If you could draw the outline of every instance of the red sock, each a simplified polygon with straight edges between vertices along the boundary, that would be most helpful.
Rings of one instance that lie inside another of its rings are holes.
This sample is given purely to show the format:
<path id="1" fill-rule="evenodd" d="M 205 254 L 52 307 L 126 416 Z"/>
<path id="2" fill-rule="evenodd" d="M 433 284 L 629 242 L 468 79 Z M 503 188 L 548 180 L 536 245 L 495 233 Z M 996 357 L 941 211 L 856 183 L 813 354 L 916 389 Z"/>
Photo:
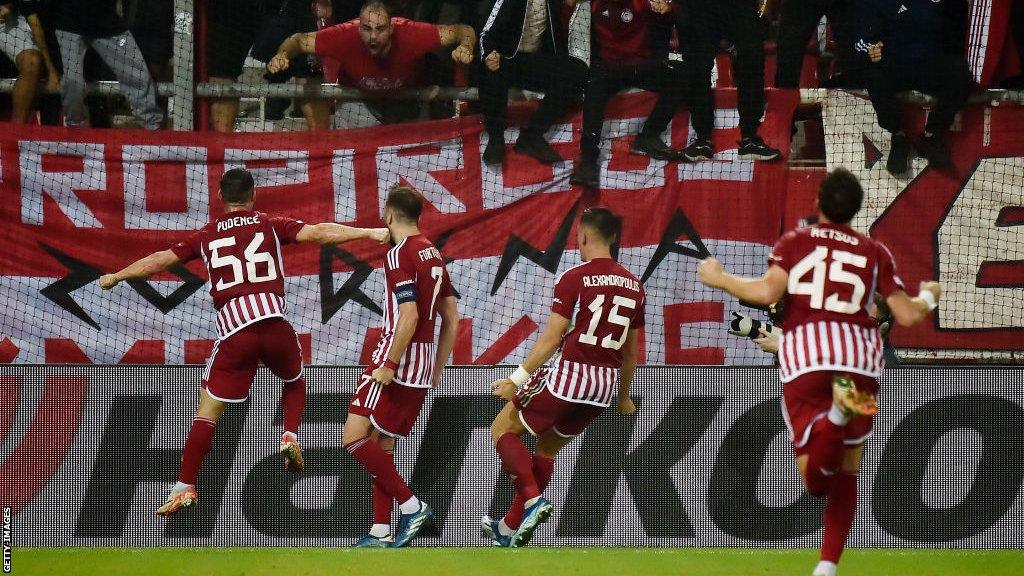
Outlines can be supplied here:
<path id="1" fill-rule="evenodd" d="M 833 423 L 827 418 L 820 418 L 813 426 L 807 446 L 808 459 L 805 472 L 805 480 L 808 492 L 814 496 L 823 496 L 828 492 L 831 481 L 840 468 L 843 454 L 843 428 Z"/>
<path id="2" fill-rule="evenodd" d="M 542 493 L 550 482 L 554 469 L 554 459 L 547 457 L 538 455 L 534 455 L 533 460 L 533 472 L 539 488 Z M 518 528 L 521 523 L 525 508 L 524 500 L 517 493 L 514 497 L 508 513 L 503 518 L 506 526 L 513 529 Z"/>
<path id="3" fill-rule="evenodd" d="M 525 502 L 540 495 L 540 490 L 533 472 L 533 460 L 532 456 L 518 435 L 508 432 L 498 438 L 495 445 L 504 469 L 509 475 L 512 480 L 517 495 Z"/>
<path id="4" fill-rule="evenodd" d="M 413 497 L 413 493 L 401 478 L 394 465 L 393 458 L 377 444 L 368 438 L 363 438 L 345 445 L 345 447 L 352 455 L 374 477 L 374 481 L 380 484 L 382 488 L 391 498 L 400 503 L 406 502 Z"/>
<path id="5" fill-rule="evenodd" d="M 298 428 L 300 424 L 306 401 L 306 384 L 304 378 L 299 379 L 284 384 L 282 391 L 281 400 L 284 428 L 284 432 L 290 432 L 297 435 Z"/>
<path id="6" fill-rule="evenodd" d="M 393 499 L 379 482 L 374 478 L 372 484 L 372 500 L 373 524 L 390 524 L 393 510 Z M 394 452 L 384 450 L 385 454 L 389 457 L 393 467 L 394 457 Z"/>
<path id="7" fill-rule="evenodd" d="M 857 497 L 857 476 L 856 472 L 840 471 L 831 480 L 824 515 L 824 533 L 821 551 L 821 560 L 838 563 L 843 551 L 845 543 L 855 517 Z"/>
<path id="8" fill-rule="evenodd" d="M 216 425 L 215 421 L 199 417 L 195 417 L 185 442 L 183 450 L 181 465 L 178 481 L 186 484 L 195 485 L 202 462 L 211 449 L 213 433 Z"/>

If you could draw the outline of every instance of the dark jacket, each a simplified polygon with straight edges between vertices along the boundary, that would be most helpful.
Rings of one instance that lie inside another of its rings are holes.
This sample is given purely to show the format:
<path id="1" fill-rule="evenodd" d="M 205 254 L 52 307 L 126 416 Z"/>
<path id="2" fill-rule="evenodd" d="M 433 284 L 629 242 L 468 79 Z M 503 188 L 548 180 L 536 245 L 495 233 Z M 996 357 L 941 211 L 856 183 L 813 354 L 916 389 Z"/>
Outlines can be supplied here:
<path id="1" fill-rule="evenodd" d="M 117 0 L 63 0 L 55 5 L 53 9 L 55 14 L 55 29 L 76 33 L 89 38 L 97 38 L 114 36 L 127 31 L 127 25 L 117 6 Z"/>
<path id="2" fill-rule="evenodd" d="M 522 33 L 525 26 L 527 0 L 496 0 L 494 5 L 479 36 L 480 52 L 479 56 L 482 61 L 490 52 L 495 50 L 505 58 L 514 58 L 518 50 Z M 563 3 L 561 0 L 547 0 L 548 24 L 547 29 L 543 35 L 540 50 L 546 53 L 566 53 L 566 45 L 557 32 Z"/>
<path id="3" fill-rule="evenodd" d="M 966 0 L 857 0 L 853 16 L 859 24 L 859 32 L 855 50 L 866 59 L 868 46 L 883 41 L 883 60 L 890 59 L 899 62 L 914 62 L 923 60 L 933 54 L 963 54 L 967 9 Z"/>

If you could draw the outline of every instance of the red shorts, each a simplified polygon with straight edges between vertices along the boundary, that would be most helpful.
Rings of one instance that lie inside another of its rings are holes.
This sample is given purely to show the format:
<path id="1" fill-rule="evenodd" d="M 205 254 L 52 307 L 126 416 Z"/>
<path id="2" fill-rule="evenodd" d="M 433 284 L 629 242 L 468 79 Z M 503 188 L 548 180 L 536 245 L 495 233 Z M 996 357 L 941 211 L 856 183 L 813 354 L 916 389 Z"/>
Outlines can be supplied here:
<path id="1" fill-rule="evenodd" d="M 815 371 L 800 376 L 783 385 L 782 406 L 782 413 L 788 429 L 795 454 L 799 456 L 805 453 L 814 423 L 826 417 L 832 404 L 832 384 L 834 376 L 845 375 L 852 378 L 858 390 L 869 391 L 877 395 L 879 391 L 878 381 L 871 377 L 859 374 L 828 371 Z M 864 416 L 854 416 L 846 425 L 844 431 L 844 443 L 849 446 L 862 444 L 872 433 L 874 419 Z"/>
<path id="2" fill-rule="evenodd" d="M 303 376 L 301 348 L 295 331 L 288 321 L 281 317 L 273 317 L 254 323 L 215 343 L 204 372 L 203 386 L 214 399 L 226 402 L 242 402 L 247 399 L 258 365 L 261 361 L 277 376 L 286 382 L 296 381 Z"/>
<path id="3" fill-rule="evenodd" d="M 363 373 L 349 406 L 349 413 L 361 415 L 369 418 L 374 427 L 381 432 L 392 437 L 403 437 L 409 434 L 419 415 L 429 388 L 420 388 L 401 385 L 394 382 L 384 386 L 371 379 L 372 366 Z"/>
<path id="4" fill-rule="evenodd" d="M 533 436 L 539 436 L 550 430 L 564 438 L 572 438 L 582 433 L 592 421 L 604 411 L 605 407 L 596 405 L 569 401 L 554 395 L 541 380 L 536 386 L 529 386 L 514 399 L 521 422 Z"/>

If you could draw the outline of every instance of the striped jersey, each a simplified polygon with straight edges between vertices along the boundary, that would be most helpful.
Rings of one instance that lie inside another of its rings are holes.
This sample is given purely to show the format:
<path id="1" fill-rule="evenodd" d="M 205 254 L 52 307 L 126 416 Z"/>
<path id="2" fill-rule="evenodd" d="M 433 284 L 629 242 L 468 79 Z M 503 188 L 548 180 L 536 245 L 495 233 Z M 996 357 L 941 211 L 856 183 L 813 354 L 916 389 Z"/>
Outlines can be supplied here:
<path id="1" fill-rule="evenodd" d="M 563 339 L 561 352 L 546 375 L 546 385 L 554 395 L 568 401 L 607 406 L 617 392 L 622 361 L 622 349 L 630 329 L 640 329 L 644 326 L 645 294 L 642 283 L 631 273 L 611 258 L 597 258 L 567 270 L 556 281 L 551 311 L 572 320 L 572 327 Z"/>
<path id="2" fill-rule="evenodd" d="M 781 381 L 786 382 L 806 373 L 816 371 L 844 371 L 879 377 L 883 363 L 883 342 L 875 321 L 870 315 L 874 294 L 879 294 L 884 298 L 904 289 L 891 253 L 883 244 L 857 232 L 848 226 L 828 223 L 802 228 L 786 233 L 776 244 L 768 260 L 788 273 L 787 291 L 784 298 L 785 326 L 778 353 Z"/>
<path id="3" fill-rule="evenodd" d="M 206 265 L 214 306 L 218 312 L 216 324 L 218 338 L 223 339 L 251 324 L 267 318 L 284 316 L 284 271 L 280 244 L 293 243 L 304 225 L 303 221 L 252 211 L 237 211 L 227 213 L 190 235 L 170 249 L 183 263 L 201 257 Z"/>
<path id="4" fill-rule="evenodd" d="M 437 307 L 440 300 L 453 295 L 452 285 L 442 256 L 437 248 L 421 233 L 406 238 L 387 253 L 384 264 L 385 279 L 384 314 L 381 339 L 371 357 L 374 367 L 382 365 L 390 354 L 399 317 L 399 305 L 412 301 L 417 305 L 418 321 L 411 342 L 399 362 L 395 374 L 394 382 L 405 386 L 429 388 L 435 364 L 435 332 Z"/>

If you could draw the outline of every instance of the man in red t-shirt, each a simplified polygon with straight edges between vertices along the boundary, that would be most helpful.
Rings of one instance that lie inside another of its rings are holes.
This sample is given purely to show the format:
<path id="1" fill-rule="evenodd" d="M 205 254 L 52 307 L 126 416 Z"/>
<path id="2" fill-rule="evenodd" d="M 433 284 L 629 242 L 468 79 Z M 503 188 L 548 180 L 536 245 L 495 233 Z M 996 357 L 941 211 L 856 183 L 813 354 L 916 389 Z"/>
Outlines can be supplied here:
<path id="1" fill-rule="evenodd" d="M 699 280 L 709 287 L 722 289 L 741 300 L 763 306 L 782 301 L 786 311 L 786 328 L 779 342 L 778 357 L 782 387 L 782 410 L 789 432 L 797 464 L 810 495 L 827 497 L 821 558 L 813 576 L 833 576 L 856 512 L 857 478 L 864 443 L 871 434 L 877 407 L 878 378 L 883 364 L 883 341 L 876 322 L 869 314 L 876 293 L 885 299 L 897 323 L 906 327 L 921 321 L 936 307 L 941 288 L 936 281 L 921 282 L 918 297 L 907 296 L 890 251 L 882 244 L 853 230 L 849 224 L 863 201 L 863 190 L 854 175 L 841 169 L 831 172 L 823 182 L 818 197 L 819 223 L 785 233 L 777 242 L 769 258 L 770 268 L 761 279 L 740 278 L 724 272 L 721 264 L 713 258 L 705 259 L 698 268 Z"/>
<path id="2" fill-rule="evenodd" d="M 546 328 L 525 360 L 510 377 L 493 382 L 492 392 L 509 401 L 492 423 L 492 438 L 504 468 L 514 482 L 515 497 L 508 513 L 500 520 L 482 517 L 481 533 L 497 547 L 521 547 L 528 543 L 536 527 L 550 516 L 553 507 L 542 494 L 553 474 L 554 459 L 558 451 L 578 435 L 616 399 L 621 414 L 633 414 L 636 408 L 629 394 L 636 362 L 639 330 L 644 326 L 645 294 L 641 281 L 612 258 L 611 247 L 619 235 L 619 218 L 605 208 L 586 209 L 577 227 L 577 240 L 583 264 L 568 269 L 556 280 L 551 314 Z M 536 453 L 532 456 L 519 436 L 527 432 L 537 437 Z M 549 369 L 539 369 L 560 347 L 561 351 Z"/>
<path id="3" fill-rule="evenodd" d="M 622 89 L 636 87 L 660 93 L 659 97 L 641 131 L 631 145 L 631 152 L 662 160 L 676 160 L 682 157 L 662 141 L 661 136 L 686 95 L 686 82 L 681 63 L 668 60 L 668 41 L 673 19 L 671 15 L 675 8 L 672 0 L 592 0 L 592 40 L 595 46 L 592 52 L 591 72 L 584 90 L 581 156 L 569 182 L 592 189 L 599 186 L 599 148 L 603 123 L 604 109 L 609 99 Z"/>
<path id="4" fill-rule="evenodd" d="M 295 331 L 284 315 L 284 275 L 280 252 L 281 244 L 308 242 L 336 244 L 363 238 L 386 242 L 388 237 L 387 229 L 359 229 L 332 223 L 308 225 L 299 220 L 254 211 L 254 183 L 250 173 L 240 168 L 226 171 L 220 182 L 220 193 L 224 206 L 224 214 L 169 249 L 154 253 L 133 263 L 116 273 L 102 276 L 98 282 L 103 289 L 111 289 L 122 281 L 147 278 L 177 264 L 201 258 L 207 270 L 214 306 L 217 310 L 216 331 L 218 336 L 204 373 L 199 405 L 185 443 L 178 480 L 164 504 L 155 513 L 168 517 L 195 504 L 197 497 L 195 485 L 203 459 L 210 449 L 216 423 L 230 403 L 240 403 L 246 400 L 259 363 L 263 364 L 284 381 L 281 400 L 284 428 L 280 446 L 287 469 L 300 472 L 305 463 L 296 437 L 306 398 L 301 352 Z"/>
<path id="5" fill-rule="evenodd" d="M 268 64 L 268 71 L 274 73 L 287 69 L 292 58 L 299 54 L 312 54 L 338 62 L 338 83 L 357 88 L 373 96 L 382 97 L 392 92 L 418 87 L 424 85 L 424 56 L 445 47 L 452 48 L 451 57 L 456 63 L 467 64 L 472 63 L 476 38 L 473 28 L 465 25 L 436 25 L 392 16 L 388 7 L 383 2 L 370 2 L 362 8 L 358 19 L 322 29 L 314 33 L 295 34 L 282 43 L 277 54 Z"/>

